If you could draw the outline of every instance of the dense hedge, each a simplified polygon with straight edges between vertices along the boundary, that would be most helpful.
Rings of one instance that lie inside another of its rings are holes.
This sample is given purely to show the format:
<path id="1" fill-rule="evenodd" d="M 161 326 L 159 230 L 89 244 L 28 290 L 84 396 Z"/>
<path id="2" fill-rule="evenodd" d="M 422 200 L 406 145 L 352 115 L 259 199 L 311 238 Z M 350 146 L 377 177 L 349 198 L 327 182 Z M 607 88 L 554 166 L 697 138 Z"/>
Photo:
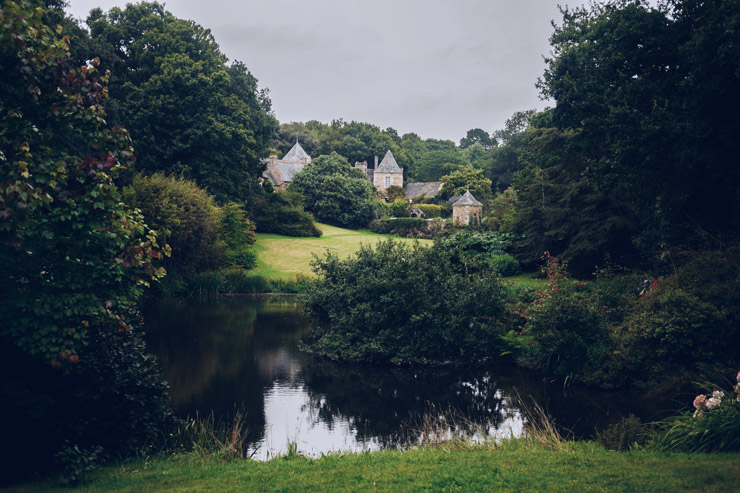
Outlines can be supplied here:
<path id="1" fill-rule="evenodd" d="M 444 220 L 429 220 L 418 218 L 397 218 L 395 219 L 383 219 L 371 221 L 368 226 L 371 231 L 381 234 L 394 234 L 400 236 L 430 239 L 435 237 L 445 230 L 446 226 Z"/>
<path id="2" fill-rule="evenodd" d="M 305 307 L 316 320 L 309 343 L 311 350 L 337 359 L 397 363 L 409 362 L 474 364 L 498 359 L 502 349 L 500 337 L 510 327 L 511 311 L 505 306 L 508 292 L 495 272 L 483 264 L 467 259 L 456 250 L 436 241 L 432 247 L 410 246 L 389 240 L 374 246 L 363 246 L 354 257 L 343 260 L 332 254 L 315 262 L 315 271 L 321 277 L 304 298 Z"/>

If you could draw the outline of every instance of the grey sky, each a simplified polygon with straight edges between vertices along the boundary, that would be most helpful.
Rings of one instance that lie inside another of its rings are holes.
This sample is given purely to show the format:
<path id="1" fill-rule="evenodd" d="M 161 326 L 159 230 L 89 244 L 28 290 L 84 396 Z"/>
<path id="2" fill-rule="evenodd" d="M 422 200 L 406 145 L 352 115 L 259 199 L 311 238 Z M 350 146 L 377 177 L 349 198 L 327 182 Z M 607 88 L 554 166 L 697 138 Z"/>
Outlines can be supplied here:
<path id="1" fill-rule="evenodd" d="M 250 0 L 171 0 L 165 5 L 175 16 L 193 20 L 212 31 L 223 52 L 231 59 L 242 60 L 270 93 L 274 111 L 280 122 L 319 120 L 327 123 L 336 118 L 369 122 L 384 128 L 393 127 L 401 134 L 415 131 L 419 136 L 459 140 L 469 129 L 479 127 L 490 132 L 503 127 L 504 121 L 515 111 L 546 107 L 534 86 L 544 69 L 543 56 L 550 51 L 548 40 L 552 32 L 551 20 L 561 21 L 557 6 L 566 0 L 361 0 Z M 105 10 L 126 4 L 125 0 L 69 0 L 68 12 L 83 20 L 91 8 L 99 6 Z"/>

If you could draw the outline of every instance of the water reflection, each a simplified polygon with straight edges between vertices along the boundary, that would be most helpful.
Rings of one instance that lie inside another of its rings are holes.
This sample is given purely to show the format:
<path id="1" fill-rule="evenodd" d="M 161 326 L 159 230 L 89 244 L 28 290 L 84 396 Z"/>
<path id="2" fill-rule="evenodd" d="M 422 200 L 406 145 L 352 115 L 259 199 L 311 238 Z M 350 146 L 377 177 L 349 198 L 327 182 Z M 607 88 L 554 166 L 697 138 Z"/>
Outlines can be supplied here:
<path id="1" fill-rule="evenodd" d="M 300 352 L 297 346 L 310 323 L 292 297 L 255 297 L 235 296 L 200 300 L 161 299 L 148 305 L 144 311 L 149 349 L 158 356 L 165 377 L 169 383 L 172 407 L 181 416 L 214 413 L 216 417 L 227 417 L 237 408 L 245 409 L 251 450 L 256 458 L 267 458 L 284 452 L 288 441 L 296 442 L 300 451 L 312 455 L 343 450 L 373 450 L 412 441 L 422 426 L 421 417 L 456 414 L 456 421 L 480 424 L 493 434 L 518 436 L 522 431 L 521 399 L 534 399 L 561 425 L 573 431 L 576 436 L 587 436 L 631 410 L 644 417 L 653 410 L 635 404 L 622 395 L 549 385 L 539 375 L 508 368 L 497 368 L 469 370 L 388 368 L 332 362 Z"/>

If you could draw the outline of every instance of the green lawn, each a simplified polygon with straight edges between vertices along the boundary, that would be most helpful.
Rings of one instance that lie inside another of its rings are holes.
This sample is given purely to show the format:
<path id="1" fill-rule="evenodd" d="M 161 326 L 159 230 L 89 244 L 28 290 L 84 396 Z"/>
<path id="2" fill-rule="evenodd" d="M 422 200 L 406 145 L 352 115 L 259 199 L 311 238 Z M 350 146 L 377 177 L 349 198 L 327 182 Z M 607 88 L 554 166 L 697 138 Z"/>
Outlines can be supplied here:
<path id="1" fill-rule="evenodd" d="M 338 255 L 342 258 L 346 258 L 358 250 L 361 244 L 373 244 L 390 237 L 405 242 L 413 242 L 418 241 L 423 244 L 430 244 L 432 240 L 415 240 L 397 237 L 390 235 L 381 235 L 365 230 L 350 230 L 318 223 L 317 225 L 324 234 L 320 237 L 290 237 L 273 234 L 258 233 L 256 243 L 254 247 L 258 257 L 257 267 L 251 272 L 270 278 L 295 279 L 297 275 L 306 276 L 313 276 L 310 264 L 314 253 L 322 257 L 328 251 Z"/>
<path id="2" fill-rule="evenodd" d="M 334 454 L 317 459 L 279 458 L 266 462 L 237 460 L 229 462 L 192 454 L 179 455 L 169 458 L 141 459 L 93 472 L 90 483 L 74 489 L 62 489 L 52 482 L 30 483 L 15 486 L 12 491 L 115 492 L 286 491 L 314 491 L 318 492 L 355 491 L 550 491 L 559 492 L 588 491 L 630 492 L 675 491 L 737 491 L 740 484 L 740 454 L 672 454 L 641 451 L 631 452 L 609 451 L 593 443 L 566 443 L 559 451 L 513 439 L 498 446 L 424 448 L 403 452 L 395 451 L 355 454 Z"/>

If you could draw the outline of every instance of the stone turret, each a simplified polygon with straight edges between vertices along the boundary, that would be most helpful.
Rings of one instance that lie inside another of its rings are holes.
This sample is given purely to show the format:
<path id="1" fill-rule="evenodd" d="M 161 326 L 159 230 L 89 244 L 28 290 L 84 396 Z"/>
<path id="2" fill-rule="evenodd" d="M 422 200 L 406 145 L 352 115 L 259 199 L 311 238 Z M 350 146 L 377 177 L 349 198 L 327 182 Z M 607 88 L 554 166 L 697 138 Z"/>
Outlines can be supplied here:
<path id="1" fill-rule="evenodd" d="M 376 167 L 374 172 L 373 183 L 381 195 L 385 195 L 386 189 L 390 186 L 394 186 L 403 187 L 403 171 L 398 165 L 391 151 L 389 149 L 379 165 L 376 164 Z"/>
<path id="2" fill-rule="evenodd" d="M 458 225 L 469 225 L 473 222 L 480 222 L 482 215 L 482 203 L 476 200 L 468 189 L 459 199 L 452 204 L 453 214 L 453 222 Z"/>

